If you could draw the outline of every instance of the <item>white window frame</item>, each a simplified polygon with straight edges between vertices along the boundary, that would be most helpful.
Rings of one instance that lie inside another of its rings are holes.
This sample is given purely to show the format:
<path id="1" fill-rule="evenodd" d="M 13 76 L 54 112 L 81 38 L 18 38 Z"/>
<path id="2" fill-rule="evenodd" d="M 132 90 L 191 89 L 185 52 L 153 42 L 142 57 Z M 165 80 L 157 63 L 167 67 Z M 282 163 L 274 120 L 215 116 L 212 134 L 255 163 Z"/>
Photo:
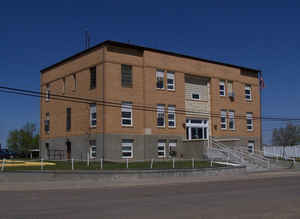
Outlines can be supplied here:
<path id="1" fill-rule="evenodd" d="M 157 127 L 164 128 L 165 128 L 165 122 L 166 124 L 165 117 L 165 105 L 163 104 L 158 104 L 157 107 L 157 114 L 156 123 Z M 161 125 L 158 125 L 159 118 L 163 117 L 161 118 L 163 118 L 163 123 L 162 127 Z"/>
<path id="2" fill-rule="evenodd" d="M 175 73 L 173 72 L 169 72 L 168 70 L 167 75 L 167 89 L 171 91 L 174 91 L 175 89 Z M 169 79 L 172 80 L 173 83 L 169 83 Z M 171 88 L 168 87 L 170 86 Z"/>
<path id="3" fill-rule="evenodd" d="M 164 84 L 164 70 L 159 70 L 159 68 L 156 72 L 156 89 L 160 89 L 161 90 L 165 89 Z M 158 87 L 158 81 L 161 80 L 162 80 L 162 88 Z"/>
<path id="4" fill-rule="evenodd" d="M 186 132 L 187 134 L 186 139 L 189 140 L 208 140 L 209 136 L 209 132 L 208 127 L 209 129 L 208 120 L 209 119 L 205 119 L 199 118 L 199 119 L 194 118 L 192 119 L 187 119 L 186 122 Z M 196 139 L 192 139 L 192 128 L 202 128 L 202 138 Z M 198 120 L 202 122 L 194 122 Z M 206 133 L 205 132 L 206 129 Z M 206 138 L 205 137 L 206 134 Z"/>
<path id="5" fill-rule="evenodd" d="M 235 130 L 236 129 L 235 118 L 235 111 L 231 110 L 229 110 L 228 113 L 228 122 L 229 122 L 228 126 L 229 130 Z M 234 127 L 230 127 L 230 123 L 232 120 L 233 124 L 232 122 L 233 126 Z"/>
<path id="6" fill-rule="evenodd" d="M 133 158 L 133 140 L 131 139 L 123 139 L 121 143 L 121 158 L 125 159 L 129 159 Z M 124 156 L 123 152 L 124 153 L 129 153 L 132 155 L 128 156 Z M 122 149 L 125 147 L 130 147 L 129 151 L 128 149 Z"/>
<path id="7" fill-rule="evenodd" d="M 164 141 L 160 140 L 159 142 L 158 140 L 157 151 L 158 158 L 165 158 L 166 156 L 166 141 Z M 160 155 L 160 153 L 163 153 L 163 155 Z M 163 149 L 161 149 L 159 148 L 163 147 Z"/>
<path id="8" fill-rule="evenodd" d="M 132 102 L 122 102 L 121 113 L 121 125 L 124 127 L 132 127 L 133 125 L 133 117 Z M 130 113 L 130 118 L 124 117 L 123 116 L 123 112 L 126 113 Z M 130 124 L 127 124 L 123 122 L 126 120 L 130 121 Z"/>
<path id="9" fill-rule="evenodd" d="M 96 104 L 90 104 L 90 126 L 91 128 L 95 128 L 97 125 L 97 109 Z M 95 118 L 93 118 L 93 115 L 95 115 Z M 95 122 L 95 124 L 92 123 Z"/>
<path id="10" fill-rule="evenodd" d="M 48 83 L 46 86 L 46 99 L 45 97 L 46 102 L 49 102 L 50 100 L 50 86 Z"/>
<path id="11" fill-rule="evenodd" d="M 248 101 L 252 101 L 252 90 L 251 85 L 245 85 L 245 100 Z M 247 91 L 249 91 L 249 94 L 246 94 Z"/>
<path id="12" fill-rule="evenodd" d="M 225 81 L 224 80 L 220 80 L 219 83 L 219 95 L 222 96 L 226 96 L 226 90 Z M 221 86 L 223 86 L 223 89 L 221 89 Z"/>
<path id="13" fill-rule="evenodd" d="M 90 155 L 91 160 L 92 159 L 96 159 L 97 153 L 96 140 L 91 140 L 90 143 L 90 153 L 89 151 Z M 92 153 L 95 152 L 95 155 Z"/>
<path id="14" fill-rule="evenodd" d="M 247 130 L 249 131 L 253 131 L 254 130 L 253 125 L 253 113 L 249 112 L 246 114 L 246 122 Z M 248 121 L 250 121 L 250 124 L 248 124 Z"/>
<path id="15" fill-rule="evenodd" d="M 194 92 L 192 93 L 191 94 L 191 99 L 194 100 L 200 100 L 201 96 L 200 98 L 200 93 L 198 92 Z M 193 94 L 194 95 L 198 95 L 199 98 L 194 98 Z"/>
<path id="16" fill-rule="evenodd" d="M 250 153 L 254 153 L 255 151 L 255 142 L 253 141 L 248 141 L 248 146 L 247 144 L 248 148 L 248 152 Z"/>
<path id="17" fill-rule="evenodd" d="M 169 105 L 168 108 L 168 127 L 171 128 L 176 128 L 176 106 L 174 105 Z M 169 115 L 173 115 L 174 117 L 172 120 L 171 118 L 170 120 Z M 170 122 L 174 122 L 174 125 L 170 125 Z"/>
<path id="18" fill-rule="evenodd" d="M 226 130 L 227 128 L 227 111 L 225 110 L 221 110 L 220 124 L 221 130 Z M 223 122 L 222 123 L 222 118 L 225 118 L 225 121 Z M 223 124 L 225 127 L 222 127 Z"/>

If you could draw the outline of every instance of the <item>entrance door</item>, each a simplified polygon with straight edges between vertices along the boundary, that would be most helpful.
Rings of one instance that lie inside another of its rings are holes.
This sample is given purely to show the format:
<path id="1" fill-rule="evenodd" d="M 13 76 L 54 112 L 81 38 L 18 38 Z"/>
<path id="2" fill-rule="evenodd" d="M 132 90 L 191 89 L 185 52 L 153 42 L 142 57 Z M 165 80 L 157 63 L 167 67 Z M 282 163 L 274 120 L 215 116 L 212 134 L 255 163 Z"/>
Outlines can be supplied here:
<path id="1" fill-rule="evenodd" d="M 67 159 L 71 159 L 71 142 L 69 140 L 66 142 L 67 150 Z"/>
<path id="2" fill-rule="evenodd" d="M 206 119 L 187 119 L 186 122 L 186 139 L 189 140 L 198 140 L 196 139 L 207 140 L 208 138 L 208 120 Z"/>

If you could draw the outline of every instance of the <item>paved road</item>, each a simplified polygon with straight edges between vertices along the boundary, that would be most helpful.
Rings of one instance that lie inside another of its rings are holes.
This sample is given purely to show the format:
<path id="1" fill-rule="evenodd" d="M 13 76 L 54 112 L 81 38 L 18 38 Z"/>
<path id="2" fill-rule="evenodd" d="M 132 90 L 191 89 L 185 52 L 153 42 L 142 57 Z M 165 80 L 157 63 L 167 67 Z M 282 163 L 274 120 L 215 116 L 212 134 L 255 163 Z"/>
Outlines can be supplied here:
<path id="1" fill-rule="evenodd" d="M 153 218 L 157 219 L 162 218 L 166 219 L 170 218 L 174 219 L 179 218 L 232 218 L 300 218 L 300 175 L 285 177 L 275 178 L 228 181 L 187 183 L 183 184 L 161 185 L 142 186 L 115 188 L 100 188 L 68 190 L 24 191 L 0 191 L 0 218 L 18 218 L 22 219 L 31 218 L 70 218 L 74 219 L 79 218 L 111 218 L 118 219 L 127 218 L 132 219 Z"/>

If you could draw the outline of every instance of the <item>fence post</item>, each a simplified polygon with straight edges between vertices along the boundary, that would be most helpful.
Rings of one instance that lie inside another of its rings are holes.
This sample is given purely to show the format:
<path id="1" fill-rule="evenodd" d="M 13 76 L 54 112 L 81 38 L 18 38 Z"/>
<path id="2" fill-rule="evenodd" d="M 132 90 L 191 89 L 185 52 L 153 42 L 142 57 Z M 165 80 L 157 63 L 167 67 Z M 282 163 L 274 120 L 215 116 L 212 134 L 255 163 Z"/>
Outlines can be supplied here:
<path id="1" fill-rule="evenodd" d="M 128 170 L 128 157 L 126 160 L 126 167 Z"/>
<path id="2" fill-rule="evenodd" d="M 40 163 L 41 165 L 41 171 L 45 170 L 44 169 L 43 164 L 44 159 L 42 158 Z"/>
<path id="3" fill-rule="evenodd" d="M 175 167 L 175 158 L 173 158 L 173 170 Z"/>
<path id="4" fill-rule="evenodd" d="M 103 169 L 103 158 L 101 158 L 100 161 L 100 168 Z"/>
<path id="5" fill-rule="evenodd" d="M 72 170 L 74 170 L 74 158 L 72 158 Z"/>
<path id="6" fill-rule="evenodd" d="M 153 166 L 154 159 L 151 159 L 150 169 L 151 168 L 152 170 Z"/>
<path id="7" fill-rule="evenodd" d="M 193 157 L 192 159 L 192 167 L 194 170 L 195 166 L 195 161 Z"/>
<path id="8" fill-rule="evenodd" d="M 268 169 L 270 169 L 270 160 L 268 160 Z"/>
<path id="9" fill-rule="evenodd" d="M 90 163 L 89 162 L 89 152 L 87 152 L 87 164 L 88 168 Z"/>
<path id="10" fill-rule="evenodd" d="M 2 164 L 1 170 L 3 173 L 5 164 L 5 159 L 3 159 Z"/>
<path id="11" fill-rule="evenodd" d="M 211 160 L 210 165 L 212 168 L 213 165 L 213 161 Z"/>

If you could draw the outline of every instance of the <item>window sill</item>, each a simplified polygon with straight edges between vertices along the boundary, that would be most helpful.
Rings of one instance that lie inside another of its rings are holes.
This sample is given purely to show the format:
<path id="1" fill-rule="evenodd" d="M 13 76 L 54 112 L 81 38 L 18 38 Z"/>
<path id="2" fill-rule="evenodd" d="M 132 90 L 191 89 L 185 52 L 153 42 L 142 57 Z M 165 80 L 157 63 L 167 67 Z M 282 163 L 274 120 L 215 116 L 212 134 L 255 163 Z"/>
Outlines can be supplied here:
<path id="1" fill-rule="evenodd" d="M 167 91 L 173 92 L 177 91 L 174 89 L 167 89 Z"/>
<path id="2" fill-rule="evenodd" d="M 132 125 L 121 125 L 122 128 L 134 128 L 134 126 Z"/>
<path id="3" fill-rule="evenodd" d="M 164 126 L 156 126 L 156 128 L 163 129 L 167 128 Z"/>
<path id="4" fill-rule="evenodd" d="M 176 129 L 176 126 L 168 126 L 169 129 Z"/>
<path id="5" fill-rule="evenodd" d="M 90 129 L 96 129 L 98 127 L 96 126 L 90 126 Z"/>
<path id="6" fill-rule="evenodd" d="M 164 91 L 166 89 L 164 88 L 156 88 L 156 90 L 160 91 Z"/>

